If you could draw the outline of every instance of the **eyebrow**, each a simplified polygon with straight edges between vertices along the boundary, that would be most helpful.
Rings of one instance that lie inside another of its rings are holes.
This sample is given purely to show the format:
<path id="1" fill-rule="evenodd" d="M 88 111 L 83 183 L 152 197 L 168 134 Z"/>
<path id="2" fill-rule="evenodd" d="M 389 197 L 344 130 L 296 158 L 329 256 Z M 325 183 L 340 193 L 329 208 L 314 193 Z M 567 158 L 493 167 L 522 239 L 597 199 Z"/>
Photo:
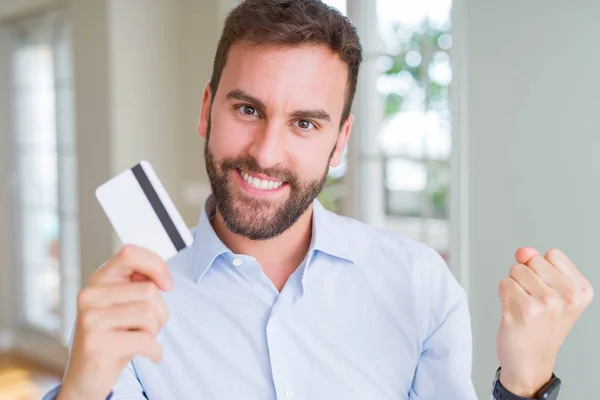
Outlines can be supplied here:
<path id="1" fill-rule="evenodd" d="M 296 111 L 291 114 L 291 117 L 295 119 L 315 119 L 322 120 L 327 122 L 331 122 L 331 117 L 329 113 L 322 109 L 315 109 L 313 110 L 302 110 Z M 239 89 L 236 89 L 229 92 L 226 96 L 227 99 L 232 100 L 238 100 L 247 102 L 252 104 L 258 108 L 262 111 L 266 110 L 265 104 L 259 99 Z"/>
<path id="2" fill-rule="evenodd" d="M 265 104 L 261 100 L 239 89 L 236 89 L 229 92 L 226 96 L 227 99 L 232 100 L 237 100 L 244 101 L 250 103 L 254 105 L 261 110 L 265 110 L 266 108 Z"/>
<path id="3" fill-rule="evenodd" d="M 327 122 L 331 122 L 331 117 L 326 111 L 318 109 L 320 110 L 303 110 L 294 112 L 291 116 L 295 119 L 315 119 L 322 120 Z"/>

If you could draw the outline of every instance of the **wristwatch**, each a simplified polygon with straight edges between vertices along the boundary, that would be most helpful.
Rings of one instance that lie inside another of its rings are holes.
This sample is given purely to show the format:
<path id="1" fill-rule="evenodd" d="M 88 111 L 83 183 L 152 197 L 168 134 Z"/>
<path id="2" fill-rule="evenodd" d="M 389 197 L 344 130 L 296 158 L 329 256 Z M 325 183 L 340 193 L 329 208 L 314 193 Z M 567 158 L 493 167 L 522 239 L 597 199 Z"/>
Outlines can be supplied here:
<path id="1" fill-rule="evenodd" d="M 501 368 L 498 368 L 493 385 L 493 392 L 492 399 L 495 400 L 557 400 L 561 383 L 561 380 L 553 374 L 551 380 L 542 387 L 533 399 L 530 399 L 519 396 L 513 394 L 503 387 L 500 381 L 500 374 Z"/>

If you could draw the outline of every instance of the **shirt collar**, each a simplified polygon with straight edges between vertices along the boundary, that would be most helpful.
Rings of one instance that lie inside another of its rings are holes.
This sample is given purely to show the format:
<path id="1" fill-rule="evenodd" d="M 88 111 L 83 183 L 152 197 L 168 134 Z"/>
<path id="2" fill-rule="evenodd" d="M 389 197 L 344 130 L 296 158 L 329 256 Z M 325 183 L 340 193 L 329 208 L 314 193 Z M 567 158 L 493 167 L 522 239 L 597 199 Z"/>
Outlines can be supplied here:
<path id="1" fill-rule="evenodd" d="M 349 244 L 348 237 L 349 232 L 345 228 L 345 218 L 326 210 L 316 198 L 313 203 L 313 220 L 311 244 L 309 248 L 307 260 L 311 259 L 316 251 L 355 263 L 356 259 L 356 253 L 353 246 Z M 212 193 L 207 199 L 201 210 L 200 218 L 194 233 L 193 253 L 194 257 L 194 279 L 198 282 L 217 258 L 224 253 L 233 254 L 218 237 L 213 228 L 211 222 L 216 212 L 216 202 Z"/>
<path id="2" fill-rule="evenodd" d="M 347 229 L 351 227 L 346 222 L 347 219 L 332 212 L 325 209 L 325 208 L 316 198 L 313 203 L 313 216 L 312 239 L 309 254 L 314 250 L 355 263 L 357 256 L 355 249 L 349 242 L 349 236 L 353 234 Z"/>
<path id="3" fill-rule="evenodd" d="M 194 257 L 194 280 L 199 281 L 215 260 L 222 254 L 231 252 L 217 236 L 211 224 L 216 212 L 216 203 L 212 193 L 207 199 L 202 207 L 199 221 L 194 233 L 193 251 Z"/>

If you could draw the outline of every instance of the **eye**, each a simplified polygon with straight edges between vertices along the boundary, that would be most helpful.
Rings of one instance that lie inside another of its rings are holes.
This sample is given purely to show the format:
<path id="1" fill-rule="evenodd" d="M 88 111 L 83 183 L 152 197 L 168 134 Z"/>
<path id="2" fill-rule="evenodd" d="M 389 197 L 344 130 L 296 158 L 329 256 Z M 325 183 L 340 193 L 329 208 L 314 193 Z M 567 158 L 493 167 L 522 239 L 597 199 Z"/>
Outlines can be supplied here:
<path id="1" fill-rule="evenodd" d="M 259 115 L 257 109 L 251 106 L 245 105 L 240 105 L 242 106 L 237 106 L 237 110 L 241 113 L 248 116 L 257 116 Z"/>
<path id="2" fill-rule="evenodd" d="M 294 124 L 303 130 L 309 130 L 315 127 L 315 126 L 311 121 L 305 120 L 299 120 L 294 123 Z"/>

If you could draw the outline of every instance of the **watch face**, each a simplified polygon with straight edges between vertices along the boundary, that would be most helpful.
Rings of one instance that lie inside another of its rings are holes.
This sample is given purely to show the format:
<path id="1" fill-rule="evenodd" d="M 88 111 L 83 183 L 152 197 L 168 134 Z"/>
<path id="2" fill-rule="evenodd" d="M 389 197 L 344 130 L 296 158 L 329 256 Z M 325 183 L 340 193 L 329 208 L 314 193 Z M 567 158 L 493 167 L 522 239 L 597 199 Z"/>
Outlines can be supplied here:
<path id="1" fill-rule="evenodd" d="M 554 377 L 549 383 L 547 388 L 545 388 L 538 397 L 539 400 L 557 400 L 560 388 L 561 382 L 560 378 Z"/>

